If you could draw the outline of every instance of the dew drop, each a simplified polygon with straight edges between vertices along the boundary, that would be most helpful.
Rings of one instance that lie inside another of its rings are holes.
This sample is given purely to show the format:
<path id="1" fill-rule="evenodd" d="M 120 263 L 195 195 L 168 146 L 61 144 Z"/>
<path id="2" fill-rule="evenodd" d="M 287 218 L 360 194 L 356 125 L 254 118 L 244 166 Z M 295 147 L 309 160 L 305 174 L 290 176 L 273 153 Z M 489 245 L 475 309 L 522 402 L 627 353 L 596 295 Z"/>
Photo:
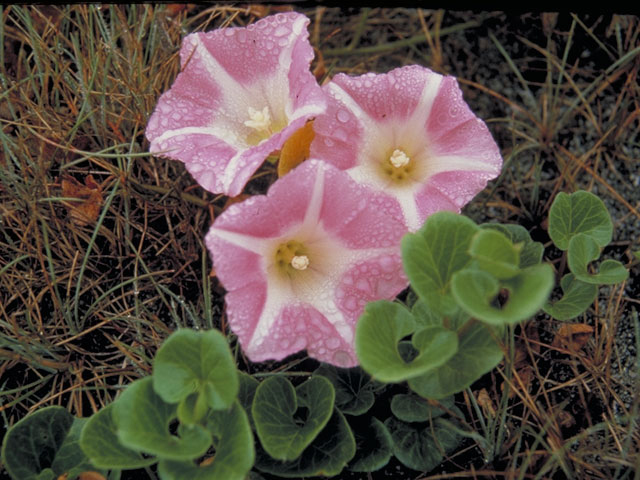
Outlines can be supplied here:
<path id="1" fill-rule="evenodd" d="M 345 110 L 339 110 L 337 114 L 337 118 L 340 122 L 344 123 L 348 122 L 349 118 L 349 113 Z"/>
<path id="2" fill-rule="evenodd" d="M 333 361 L 336 365 L 341 366 L 345 366 L 349 364 L 350 363 L 350 359 L 349 354 L 343 351 L 338 351 L 334 353 L 333 357 Z"/>
<path id="3" fill-rule="evenodd" d="M 236 39 L 239 41 L 237 42 L 244 43 L 246 40 L 246 35 L 247 37 L 246 31 L 242 30 L 238 30 L 237 32 Z"/>
<path id="4" fill-rule="evenodd" d="M 334 141 L 327 137 L 325 137 L 324 142 L 326 146 L 330 147 L 334 146 Z"/>

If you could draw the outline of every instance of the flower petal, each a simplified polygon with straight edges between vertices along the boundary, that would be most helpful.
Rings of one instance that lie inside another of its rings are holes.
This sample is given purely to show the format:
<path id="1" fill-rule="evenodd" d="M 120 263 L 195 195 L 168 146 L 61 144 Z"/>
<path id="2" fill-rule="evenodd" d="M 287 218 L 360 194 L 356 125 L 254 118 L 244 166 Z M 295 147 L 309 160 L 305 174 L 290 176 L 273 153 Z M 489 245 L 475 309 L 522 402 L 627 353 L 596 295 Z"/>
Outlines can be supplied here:
<path id="1" fill-rule="evenodd" d="M 408 284 L 401 267 L 400 239 L 406 231 L 397 205 L 389 198 L 353 181 L 346 173 L 318 160 L 308 160 L 274 183 L 267 194 L 231 206 L 217 218 L 204 240 L 212 255 L 218 277 L 228 292 L 226 297 L 227 313 L 232 330 L 236 333 L 245 352 L 252 361 L 279 360 L 302 349 L 315 358 L 342 366 L 352 366 L 356 362 L 353 346 L 355 324 L 367 301 L 394 297 Z M 303 245 L 309 256 L 302 264 L 301 271 L 285 270 L 276 264 L 276 249 L 292 240 Z"/>
<path id="2" fill-rule="evenodd" d="M 233 196 L 239 194 L 246 183 L 264 160 L 272 151 L 280 149 L 288 137 L 304 125 L 307 120 L 324 111 L 326 106 L 324 95 L 308 68 L 313 56 L 306 28 L 310 21 L 304 15 L 288 12 L 267 17 L 245 28 L 226 28 L 204 33 L 194 33 L 185 37 L 180 53 L 182 69 L 171 89 L 162 95 L 148 125 L 146 134 L 151 143 L 150 152 L 183 161 L 189 171 L 202 186 L 215 193 L 221 192 Z M 268 114 L 257 122 L 254 118 L 256 112 Z"/>
<path id="3" fill-rule="evenodd" d="M 499 149 L 485 124 L 475 116 L 463 99 L 461 91 L 455 78 L 440 75 L 420 66 L 414 65 L 396 69 L 386 74 L 367 74 L 357 77 L 338 74 L 324 87 L 329 99 L 326 113 L 316 118 L 314 125 L 316 135 L 311 147 L 311 155 L 325 160 L 350 173 L 351 177 L 395 198 L 400 207 L 409 230 L 414 231 L 420 228 L 427 216 L 441 209 L 457 211 L 475 195 L 486 186 L 487 181 L 498 175 L 503 164 Z"/>

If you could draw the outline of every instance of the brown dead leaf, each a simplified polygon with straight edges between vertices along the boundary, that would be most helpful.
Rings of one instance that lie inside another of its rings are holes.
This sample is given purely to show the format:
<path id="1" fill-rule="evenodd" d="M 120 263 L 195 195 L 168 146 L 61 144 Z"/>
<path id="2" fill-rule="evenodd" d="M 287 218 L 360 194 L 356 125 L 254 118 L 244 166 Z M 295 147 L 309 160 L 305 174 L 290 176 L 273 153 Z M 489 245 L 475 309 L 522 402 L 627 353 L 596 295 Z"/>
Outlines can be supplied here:
<path id="1" fill-rule="evenodd" d="M 310 153 L 310 145 L 315 135 L 313 128 L 313 121 L 308 121 L 302 128 L 297 131 L 286 141 L 281 150 L 280 157 L 277 169 L 278 177 L 282 177 L 309 157 Z"/>
<path id="2" fill-rule="evenodd" d="M 478 405 L 480 405 L 484 412 L 487 417 L 495 417 L 496 412 L 493 403 L 486 389 L 484 388 L 477 393 L 477 399 Z"/>
<path id="3" fill-rule="evenodd" d="M 584 347 L 594 332 L 594 328 L 585 324 L 563 324 L 556 334 L 552 344 L 553 347 L 560 348 L 565 348 L 576 351 Z"/>
<path id="4" fill-rule="evenodd" d="M 65 176 L 62 180 L 62 197 L 78 198 L 77 201 L 64 200 L 64 204 L 67 208 L 71 218 L 74 223 L 79 226 L 83 226 L 95 222 L 99 215 L 103 200 L 102 189 L 100 185 L 96 182 L 92 175 L 88 174 L 84 180 L 84 185 L 73 177 L 69 176 Z"/>

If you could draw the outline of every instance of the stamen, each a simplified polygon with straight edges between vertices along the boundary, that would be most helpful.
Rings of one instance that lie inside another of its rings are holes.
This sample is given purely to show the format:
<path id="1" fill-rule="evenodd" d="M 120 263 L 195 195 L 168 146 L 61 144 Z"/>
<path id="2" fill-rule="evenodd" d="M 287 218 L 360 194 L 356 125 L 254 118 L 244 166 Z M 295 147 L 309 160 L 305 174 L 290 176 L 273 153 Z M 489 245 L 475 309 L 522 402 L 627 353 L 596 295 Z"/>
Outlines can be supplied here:
<path id="1" fill-rule="evenodd" d="M 299 256 L 294 256 L 291 260 L 291 265 L 294 269 L 299 270 L 305 270 L 308 266 L 310 262 L 309 263 L 309 259 L 306 255 L 303 255 Z"/>
<path id="2" fill-rule="evenodd" d="M 389 160 L 394 167 L 398 168 L 406 166 L 410 161 L 410 159 L 403 150 L 395 149 L 392 154 Z"/>
<path id="3" fill-rule="evenodd" d="M 248 108 L 248 111 L 250 119 L 244 122 L 244 125 L 255 129 L 260 132 L 269 132 L 271 128 L 272 121 L 269 109 L 266 105 L 261 111 L 255 109 L 251 107 Z"/>

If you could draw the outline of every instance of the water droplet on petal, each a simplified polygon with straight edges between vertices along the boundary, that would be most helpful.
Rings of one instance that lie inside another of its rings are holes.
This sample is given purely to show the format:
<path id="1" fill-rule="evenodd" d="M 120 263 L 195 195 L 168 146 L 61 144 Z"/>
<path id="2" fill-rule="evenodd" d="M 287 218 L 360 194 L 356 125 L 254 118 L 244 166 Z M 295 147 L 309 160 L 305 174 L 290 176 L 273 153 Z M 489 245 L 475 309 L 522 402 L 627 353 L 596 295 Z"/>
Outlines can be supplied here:
<path id="1" fill-rule="evenodd" d="M 333 363 L 339 366 L 345 366 L 349 364 L 350 363 L 350 359 L 349 354 L 343 351 L 338 351 L 334 353 L 333 358 Z"/>
<path id="2" fill-rule="evenodd" d="M 348 122 L 349 118 L 349 113 L 345 110 L 339 110 L 337 114 L 337 118 L 340 122 L 344 123 Z"/>

